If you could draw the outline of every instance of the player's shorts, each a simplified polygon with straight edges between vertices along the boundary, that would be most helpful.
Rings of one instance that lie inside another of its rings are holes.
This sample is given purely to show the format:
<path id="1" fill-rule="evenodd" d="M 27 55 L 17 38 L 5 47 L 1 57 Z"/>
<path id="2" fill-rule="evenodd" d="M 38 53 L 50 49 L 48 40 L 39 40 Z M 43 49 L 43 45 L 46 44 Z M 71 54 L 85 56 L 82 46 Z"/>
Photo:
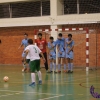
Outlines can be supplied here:
<path id="1" fill-rule="evenodd" d="M 25 54 L 23 50 L 22 56 L 23 58 L 26 57 L 26 52 Z"/>
<path id="2" fill-rule="evenodd" d="M 40 69 L 40 59 L 38 60 L 30 61 L 30 71 L 33 72 L 41 70 Z"/>
<path id="3" fill-rule="evenodd" d="M 49 55 L 49 59 L 53 59 L 56 60 L 56 55 Z"/>
<path id="4" fill-rule="evenodd" d="M 66 58 L 73 59 L 74 58 L 74 54 L 73 51 L 70 51 L 68 55 L 66 52 Z"/>
<path id="5" fill-rule="evenodd" d="M 61 55 L 58 51 L 58 58 L 65 58 L 65 51 L 63 51 Z"/>
<path id="6" fill-rule="evenodd" d="M 26 59 L 26 63 L 28 63 L 29 65 L 30 59 Z"/>

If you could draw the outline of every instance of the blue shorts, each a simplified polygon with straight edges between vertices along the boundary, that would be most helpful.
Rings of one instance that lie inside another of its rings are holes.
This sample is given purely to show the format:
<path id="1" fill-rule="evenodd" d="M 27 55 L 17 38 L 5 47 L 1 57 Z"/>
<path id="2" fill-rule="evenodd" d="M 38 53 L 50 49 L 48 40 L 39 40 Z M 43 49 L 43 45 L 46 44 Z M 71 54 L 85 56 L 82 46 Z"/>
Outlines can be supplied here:
<path id="1" fill-rule="evenodd" d="M 25 54 L 23 50 L 22 57 L 24 58 L 26 56 L 26 52 Z"/>
<path id="2" fill-rule="evenodd" d="M 58 58 L 65 58 L 65 51 L 63 51 L 61 55 L 58 51 Z"/>
<path id="3" fill-rule="evenodd" d="M 73 51 L 70 51 L 68 55 L 66 51 L 66 58 L 73 59 L 74 58 L 74 54 Z"/>
<path id="4" fill-rule="evenodd" d="M 56 55 L 52 55 L 50 56 L 49 54 L 49 59 L 53 59 L 56 60 Z"/>

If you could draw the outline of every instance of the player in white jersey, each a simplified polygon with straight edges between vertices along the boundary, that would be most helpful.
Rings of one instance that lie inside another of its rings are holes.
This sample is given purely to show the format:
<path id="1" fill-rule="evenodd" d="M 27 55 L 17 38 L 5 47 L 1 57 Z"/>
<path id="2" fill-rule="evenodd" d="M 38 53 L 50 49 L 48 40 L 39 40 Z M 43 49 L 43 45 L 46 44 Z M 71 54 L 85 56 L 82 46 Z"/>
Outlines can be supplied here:
<path id="1" fill-rule="evenodd" d="M 34 86 L 36 82 L 35 79 L 35 71 L 37 71 L 39 79 L 39 84 L 42 84 L 42 77 L 40 69 L 40 57 L 39 55 L 40 53 L 45 63 L 45 59 L 41 50 L 35 45 L 33 45 L 33 40 L 32 39 L 28 39 L 28 44 L 29 44 L 25 49 L 26 57 L 28 53 L 29 57 L 30 57 L 30 67 L 31 75 L 32 83 L 28 86 Z"/>

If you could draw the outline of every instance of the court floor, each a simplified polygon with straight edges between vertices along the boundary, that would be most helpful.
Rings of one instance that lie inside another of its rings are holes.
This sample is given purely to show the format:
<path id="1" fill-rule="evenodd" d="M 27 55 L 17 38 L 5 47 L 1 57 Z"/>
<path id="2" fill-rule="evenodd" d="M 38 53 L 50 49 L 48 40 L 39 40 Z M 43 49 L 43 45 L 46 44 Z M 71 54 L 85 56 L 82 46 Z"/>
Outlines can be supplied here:
<path id="1" fill-rule="evenodd" d="M 95 91 L 99 93 L 100 93 L 100 70 L 94 71 L 89 71 L 89 73 L 86 73 L 86 71 L 81 69 L 75 69 L 73 74 L 67 74 L 63 73 L 59 74 L 53 74 L 55 73 L 50 74 L 46 73 L 44 68 L 41 69 L 42 73 L 43 83 L 42 85 L 35 84 L 37 85 L 34 87 L 30 87 L 29 84 L 31 82 L 30 73 L 22 73 L 21 71 L 22 67 L 20 66 L 10 66 L 2 65 L 4 66 L 0 66 L 0 100 L 99 100 L 92 97 L 90 93 L 90 87 L 92 84 L 95 88 Z M 8 76 L 9 78 L 9 82 L 3 82 L 3 78 L 4 76 Z M 38 84 L 38 76 L 36 79 Z"/>

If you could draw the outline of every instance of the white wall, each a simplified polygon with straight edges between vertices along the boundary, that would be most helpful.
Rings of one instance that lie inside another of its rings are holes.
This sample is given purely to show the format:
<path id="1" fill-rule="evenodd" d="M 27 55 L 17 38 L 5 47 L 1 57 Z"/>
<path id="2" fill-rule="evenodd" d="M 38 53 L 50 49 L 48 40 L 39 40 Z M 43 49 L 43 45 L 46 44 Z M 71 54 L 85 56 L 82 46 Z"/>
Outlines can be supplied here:
<path id="1" fill-rule="evenodd" d="M 71 24 L 86 23 L 93 23 L 100 22 L 100 14 L 84 14 L 80 15 L 65 15 L 59 16 L 53 17 L 55 16 L 51 17 L 53 16 L 38 17 L 21 18 L 14 18 L 4 19 L 0 19 L 0 27 L 4 27 L 19 26 L 32 26 L 47 25 L 58 25 L 67 24 Z"/>
<path id="2" fill-rule="evenodd" d="M 24 18 L 26 17 L 22 18 L 10 18 L 0 19 L 0 27 L 4 27 L 19 26 L 32 26 L 47 25 L 56 25 L 71 24 L 77 24 L 82 23 L 80 24 L 85 23 L 95 23 L 100 22 L 100 14 L 82 14 L 66 15 L 57 15 L 62 13 L 60 9 L 60 11 L 59 10 L 57 6 L 61 5 L 60 2 L 61 4 L 60 0 L 50 0 L 51 8 L 50 6 L 51 14 L 50 16 L 38 17 L 30 17 Z M 0 2 L 10 2 L 14 1 L 12 2 L 21 1 L 30 1 L 28 0 L 0 0 Z M 61 9 L 63 8 L 59 8 Z"/>

